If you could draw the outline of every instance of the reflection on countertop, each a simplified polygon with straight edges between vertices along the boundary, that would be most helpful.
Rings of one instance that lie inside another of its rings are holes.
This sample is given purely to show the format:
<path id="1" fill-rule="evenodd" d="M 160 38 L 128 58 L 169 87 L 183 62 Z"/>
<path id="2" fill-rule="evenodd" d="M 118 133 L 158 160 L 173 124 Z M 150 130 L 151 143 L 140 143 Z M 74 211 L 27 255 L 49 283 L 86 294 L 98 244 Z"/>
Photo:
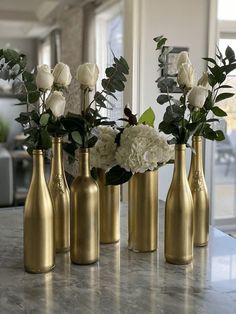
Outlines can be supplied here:
<path id="1" fill-rule="evenodd" d="M 82 266 L 72 265 L 68 254 L 58 254 L 56 260 L 56 269 L 51 273 L 36 275 L 25 273 L 23 269 L 22 235 L 23 231 L 22 222 L 23 214 L 22 209 L 0 209 L 0 313 L 80 313 L 84 314 L 95 313 L 109 314 L 118 313 L 142 313 L 193 314 L 197 313 L 236 314 L 236 240 L 211 227 L 210 242 L 208 248 L 195 248 L 193 264 L 186 266 L 177 266 L 165 263 L 163 251 L 163 202 L 160 207 L 160 227 L 159 248 L 157 252 L 151 253 L 133 253 L 127 249 L 127 207 L 122 204 L 121 215 L 121 242 L 114 245 L 101 245 L 100 263 L 90 266 Z"/>

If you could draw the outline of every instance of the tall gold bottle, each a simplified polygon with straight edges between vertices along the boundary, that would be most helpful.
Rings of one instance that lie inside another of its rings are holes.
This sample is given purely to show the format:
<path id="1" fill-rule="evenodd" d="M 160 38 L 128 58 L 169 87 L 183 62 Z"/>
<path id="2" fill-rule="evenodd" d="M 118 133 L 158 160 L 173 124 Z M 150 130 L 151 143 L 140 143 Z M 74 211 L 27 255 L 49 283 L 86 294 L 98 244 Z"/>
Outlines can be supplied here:
<path id="1" fill-rule="evenodd" d="M 147 171 L 144 173 L 137 173 L 133 175 L 129 182 L 128 209 L 128 248 L 136 252 L 148 252 L 155 251 L 157 248 L 158 241 L 157 241 L 158 223 L 158 188 L 157 171 Z"/>
<path id="2" fill-rule="evenodd" d="M 190 170 L 188 179 L 193 198 L 194 210 L 194 246 L 203 246 L 207 245 L 208 241 L 209 231 L 209 204 L 208 193 L 204 175 L 202 160 L 202 140 L 201 136 L 193 136 L 192 141 L 192 145 L 196 153 L 192 153 Z"/>
<path id="3" fill-rule="evenodd" d="M 69 190 L 65 176 L 63 159 L 62 144 L 62 138 L 58 137 L 52 137 L 52 152 L 51 171 L 48 185 L 52 200 L 54 208 L 55 218 L 55 240 L 56 252 L 65 252 L 69 251 L 70 245 L 70 194 Z"/>
<path id="4" fill-rule="evenodd" d="M 55 265 L 55 250 L 54 227 L 54 211 L 50 195 L 44 173 L 44 163 L 43 152 L 40 150 L 33 150 L 33 172 L 31 182 L 25 203 L 24 214 L 24 266 L 26 271 L 33 273 L 42 273 L 47 272 L 53 269 Z"/>
<path id="5" fill-rule="evenodd" d="M 106 244 L 118 242 L 120 239 L 120 186 L 106 185 L 105 171 L 99 168 L 98 173 L 99 196 L 100 202 L 100 243 Z"/>
<path id="6" fill-rule="evenodd" d="M 191 262 L 193 257 L 193 201 L 186 173 L 185 157 L 186 151 L 186 145 L 180 144 L 175 146 L 175 161 L 173 177 L 167 196 L 165 210 L 165 257 L 167 262 L 174 264 L 187 264 Z"/>
<path id="7" fill-rule="evenodd" d="M 99 207 L 99 189 L 97 184 L 90 174 L 90 157 L 88 149 L 80 149 L 79 154 L 79 176 L 73 180 L 71 187 L 71 245 L 70 249 L 71 257 L 71 261 L 76 264 L 91 264 L 97 262 L 99 258 Z"/>

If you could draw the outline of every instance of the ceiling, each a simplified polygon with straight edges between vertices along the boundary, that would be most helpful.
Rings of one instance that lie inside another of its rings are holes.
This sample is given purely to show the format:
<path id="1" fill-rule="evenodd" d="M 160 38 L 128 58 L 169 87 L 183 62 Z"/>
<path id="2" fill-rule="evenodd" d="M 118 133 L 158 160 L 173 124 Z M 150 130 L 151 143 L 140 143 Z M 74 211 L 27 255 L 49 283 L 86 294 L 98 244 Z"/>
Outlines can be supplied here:
<path id="1" fill-rule="evenodd" d="M 0 38 L 28 38 L 43 37 L 53 26 L 53 21 L 50 20 L 50 16 L 53 11 L 61 9 L 65 10 L 66 9 L 70 8 L 71 5 L 79 5 L 84 2 L 81 0 L 0 0 Z"/>

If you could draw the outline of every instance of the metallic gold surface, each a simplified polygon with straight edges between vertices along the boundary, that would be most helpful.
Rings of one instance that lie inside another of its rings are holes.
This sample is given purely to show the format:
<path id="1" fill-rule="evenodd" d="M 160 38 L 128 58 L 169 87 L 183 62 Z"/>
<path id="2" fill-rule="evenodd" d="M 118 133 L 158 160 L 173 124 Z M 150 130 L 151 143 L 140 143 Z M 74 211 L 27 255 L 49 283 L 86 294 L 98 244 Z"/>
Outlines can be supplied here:
<path id="1" fill-rule="evenodd" d="M 69 251 L 70 245 L 70 194 L 69 190 L 65 176 L 63 159 L 62 144 L 62 138 L 56 137 L 52 139 L 52 150 L 51 171 L 48 185 L 52 200 L 54 208 L 55 218 L 55 240 L 56 252 L 65 252 Z"/>
<path id="2" fill-rule="evenodd" d="M 188 182 L 186 172 L 185 157 L 186 145 L 180 144 L 175 146 L 175 163 L 173 176 L 170 188 L 169 189 L 166 201 L 165 212 L 165 257 L 167 262 L 174 264 L 187 264 L 191 262 L 193 257 L 193 201 L 190 188 Z"/>
<path id="3" fill-rule="evenodd" d="M 134 174 L 129 182 L 129 186 L 128 209 L 129 212 L 128 217 L 128 248 L 136 252 L 149 252 L 157 250 L 157 240 L 158 218 L 157 214 L 158 210 L 158 192 L 157 171 L 147 171 L 144 173 L 138 173 Z"/>
<path id="4" fill-rule="evenodd" d="M 106 185 L 105 175 L 105 171 L 99 168 L 98 173 L 99 196 L 100 202 L 100 243 L 106 244 L 118 242 L 120 239 L 120 186 Z"/>
<path id="5" fill-rule="evenodd" d="M 99 241 L 100 243 L 99 230 L 99 189 L 97 184 L 90 174 L 90 164 L 89 149 L 80 149 L 79 154 L 79 176 L 73 180 L 71 187 L 71 246 L 70 250 L 71 256 L 71 261 L 76 264 L 88 264 L 95 263 L 99 258 Z"/>
<path id="6" fill-rule="evenodd" d="M 54 211 L 50 195 L 44 174 L 44 160 L 42 150 L 33 150 L 33 172 L 31 182 L 25 204 L 24 213 L 24 266 L 26 271 L 33 273 L 42 273 L 47 272 L 54 268 L 55 264 L 55 250 L 54 227 Z"/>
<path id="7" fill-rule="evenodd" d="M 191 163 L 189 175 L 188 179 L 193 198 L 194 210 L 194 246 L 203 246 L 207 245 L 208 241 L 209 229 L 209 204 L 208 193 L 204 175 L 202 160 L 202 140 L 201 136 L 193 136 L 192 141 L 192 145 L 196 153 L 192 153 Z"/>

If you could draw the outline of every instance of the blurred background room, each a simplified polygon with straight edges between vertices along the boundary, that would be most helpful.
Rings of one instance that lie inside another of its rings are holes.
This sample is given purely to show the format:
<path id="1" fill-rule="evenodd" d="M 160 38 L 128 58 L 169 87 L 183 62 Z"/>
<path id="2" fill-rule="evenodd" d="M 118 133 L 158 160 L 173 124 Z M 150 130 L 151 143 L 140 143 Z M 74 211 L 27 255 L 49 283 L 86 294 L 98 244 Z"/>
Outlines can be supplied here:
<path id="1" fill-rule="evenodd" d="M 124 105 L 128 104 L 137 115 L 152 105 L 155 112 L 157 125 L 162 119 L 164 108 L 155 104 L 159 92 L 155 82 L 157 76 L 158 62 L 153 38 L 162 34 L 168 38 L 168 44 L 177 47 L 187 47 L 198 78 L 206 68 L 206 63 L 200 59 L 207 56 L 214 56 L 216 43 L 222 51 L 229 45 L 236 51 L 236 0 L 181 0 L 177 1 L 169 0 L 8 0 L 0 0 L 0 48 L 9 48 L 18 50 L 27 55 L 29 70 L 34 71 L 38 64 L 48 64 L 52 69 L 57 62 L 61 61 L 69 65 L 73 77 L 79 64 L 86 62 L 96 62 L 100 70 L 100 77 L 102 77 L 105 69 L 112 61 L 112 51 L 118 56 L 124 55 L 130 66 L 130 76 L 124 94 L 118 94 L 118 102 L 114 110 L 103 113 L 115 121 L 122 116 Z M 226 133 L 226 139 L 222 142 L 217 143 L 206 142 L 204 147 L 205 171 L 211 203 L 211 222 L 231 234 L 236 234 L 236 114 L 235 97 L 225 101 L 220 106 L 229 113 L 221 127 Z M 0 77 L 0 207 L 23 205 L 31 177 L 31 159 L 25 150 L 23 143 L 24 138 L 20 125 L 14 120 L 22 110 L 22 106 L 17 106 L 17 101 L 14 97 L 14 82 L 6 82 Z M 73 79 L 68 92 L 66 111 L 79 112 L 80 102 L 78 83 Z M 159 181 L 159 198 L 165 200 L 174 167 L 169 165 L 160 170 Z M 236 86 L 235 74 L 229 78 L 230 84 Z M 127 188 L 124 186 L 122 196 L 126 200 Z M 67 171 L 73 175 L 73 171 L 68 167 Z M 191 157 L 189 151 L 188 164 Z"/>

